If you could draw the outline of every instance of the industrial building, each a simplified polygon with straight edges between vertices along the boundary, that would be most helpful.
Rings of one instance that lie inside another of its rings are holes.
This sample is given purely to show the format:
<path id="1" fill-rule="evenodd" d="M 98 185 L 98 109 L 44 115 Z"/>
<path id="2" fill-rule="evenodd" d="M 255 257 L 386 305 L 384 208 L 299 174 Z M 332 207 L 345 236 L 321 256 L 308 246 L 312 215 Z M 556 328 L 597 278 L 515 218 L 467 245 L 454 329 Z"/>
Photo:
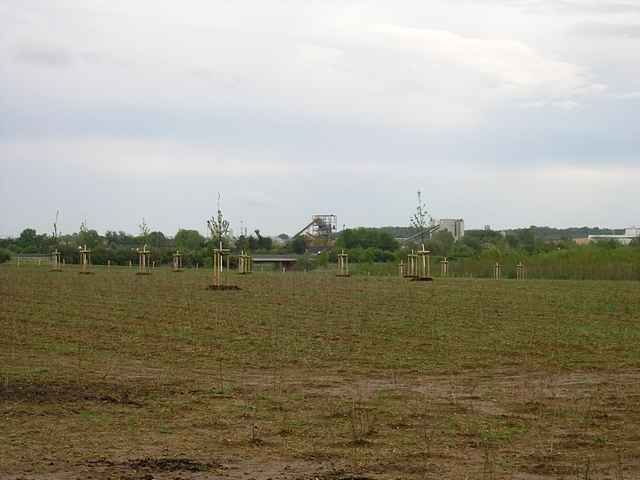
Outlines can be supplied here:
<path id="1" fill-rule="evenodd" d="M 630 227 L 625 229 L 625 233 L 621 235 L 588 235 L 588 242 L 599 241 L 605 241 L 614 240 L 624 245 L 629 245 L 631 241 L 637 238 L 640 238 L 640 227 Z"/>
<path id="2" fill-rule="evenodd" d="M 464 235 L 464 220 L 460 218 L 461 219 L 440 219 L 438 223 L 439 227 L 438 231 L 446 231 L 450 232 L 456 241 L 460 240 Z"/>

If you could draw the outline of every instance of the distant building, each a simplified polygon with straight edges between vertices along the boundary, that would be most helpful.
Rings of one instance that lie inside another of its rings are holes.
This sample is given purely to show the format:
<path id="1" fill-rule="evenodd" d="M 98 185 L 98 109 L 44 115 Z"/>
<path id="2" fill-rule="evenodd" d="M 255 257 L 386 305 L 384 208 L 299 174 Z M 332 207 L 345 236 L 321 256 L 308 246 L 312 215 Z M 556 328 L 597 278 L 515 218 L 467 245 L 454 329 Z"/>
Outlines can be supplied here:
<path id="1" fill-rule="evenodd" d="M 464 235 L 464 219 L 440 219 L 438 223 L 440 228 L 439 227 L 438 231 L 447 231 L 451 233 L 453 237 L 456 241 L 460 240 Z"/>
<path id="2" fill-rule="evenodd" d="M 640 237 L 640 227 L 630 227 L 625 229 L 625 235 L 634 238 Z"/>
<path id="3" fill-rule="evenodd" d="M 625 233 L 621 235 L 589 235 L 587 240 L 588 242 L 597 241 L 605 241 L 614 240 L 624 245 L 629 245 L 631 241 L 637 238 L 640 238 L 640 227 L 630 227 L 625 229 Z"/>

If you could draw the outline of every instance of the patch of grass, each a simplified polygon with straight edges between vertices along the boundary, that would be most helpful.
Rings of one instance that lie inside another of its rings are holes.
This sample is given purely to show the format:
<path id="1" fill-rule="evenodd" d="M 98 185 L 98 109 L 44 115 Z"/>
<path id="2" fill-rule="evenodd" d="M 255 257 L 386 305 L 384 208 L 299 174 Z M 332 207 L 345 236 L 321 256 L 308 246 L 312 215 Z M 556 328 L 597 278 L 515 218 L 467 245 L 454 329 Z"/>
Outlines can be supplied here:
<path id="1" fill-rule="evenodd" d="M 78 413 L 80 417 L 86 419 L 94 419 L 97 417 L 97 413 L 92 411 L 82 411 Z"/>
<path id="2" fill-rule="evenodd" d="M 480 437 L 481 441 L 492 445 L 503 444 L 507 444 L 512 442 L 516 436 L 527 432 L 527 426 L 516 424 L 511 424 L 509 425 L 499 425 L 490 427 L 480 432 Z"/>
<path id="3" fill-rule="evenodd" d="M 158 431 L 162 434 L 172 434 L 173 432 L 170 426 L 169 426 L 165 424 L 161 424 L 158 429 Z"/>

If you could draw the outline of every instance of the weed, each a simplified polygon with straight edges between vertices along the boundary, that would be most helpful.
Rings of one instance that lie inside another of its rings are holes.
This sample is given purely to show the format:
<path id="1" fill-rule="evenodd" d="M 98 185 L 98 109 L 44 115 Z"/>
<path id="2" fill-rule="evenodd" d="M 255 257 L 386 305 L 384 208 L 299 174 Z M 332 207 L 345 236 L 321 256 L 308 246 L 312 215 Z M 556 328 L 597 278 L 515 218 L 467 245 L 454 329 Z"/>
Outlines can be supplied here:
<path id="1" fill-rule="evenodd" d="M 374 432 L 375 416 L 372 408 L 365 405 L 362 402 L 352 399 L 349 418 L 351 430 L 352 441 L 354 445 L 362 445 L 367 443 L 367 437 Z"/>

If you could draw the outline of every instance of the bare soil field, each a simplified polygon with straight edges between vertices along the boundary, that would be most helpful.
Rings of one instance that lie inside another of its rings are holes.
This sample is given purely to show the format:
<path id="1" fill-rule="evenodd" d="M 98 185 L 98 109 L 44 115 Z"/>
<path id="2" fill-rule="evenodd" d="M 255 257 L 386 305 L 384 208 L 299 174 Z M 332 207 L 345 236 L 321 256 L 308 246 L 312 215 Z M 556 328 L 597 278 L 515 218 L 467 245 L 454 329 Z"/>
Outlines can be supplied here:
<path id="1" fill-rule="evenodd" d="M 209 272 L 156 270 L 151 276 L 136 276 L 133 270 L 118 268 L 85 276 L 70 267 L 59 273 L 36 267 L 2 266 L 0 272 L 0 479 L 254 479 L 258 480 L 437 479 L 640 479 L 640 283 L 634 282 L 438 279 L 434 283 L 405 282 L 398 278 L 357 276 L 343 279 L 320 273 L 228 275 L 239 290 L 209 291 Z"/>

